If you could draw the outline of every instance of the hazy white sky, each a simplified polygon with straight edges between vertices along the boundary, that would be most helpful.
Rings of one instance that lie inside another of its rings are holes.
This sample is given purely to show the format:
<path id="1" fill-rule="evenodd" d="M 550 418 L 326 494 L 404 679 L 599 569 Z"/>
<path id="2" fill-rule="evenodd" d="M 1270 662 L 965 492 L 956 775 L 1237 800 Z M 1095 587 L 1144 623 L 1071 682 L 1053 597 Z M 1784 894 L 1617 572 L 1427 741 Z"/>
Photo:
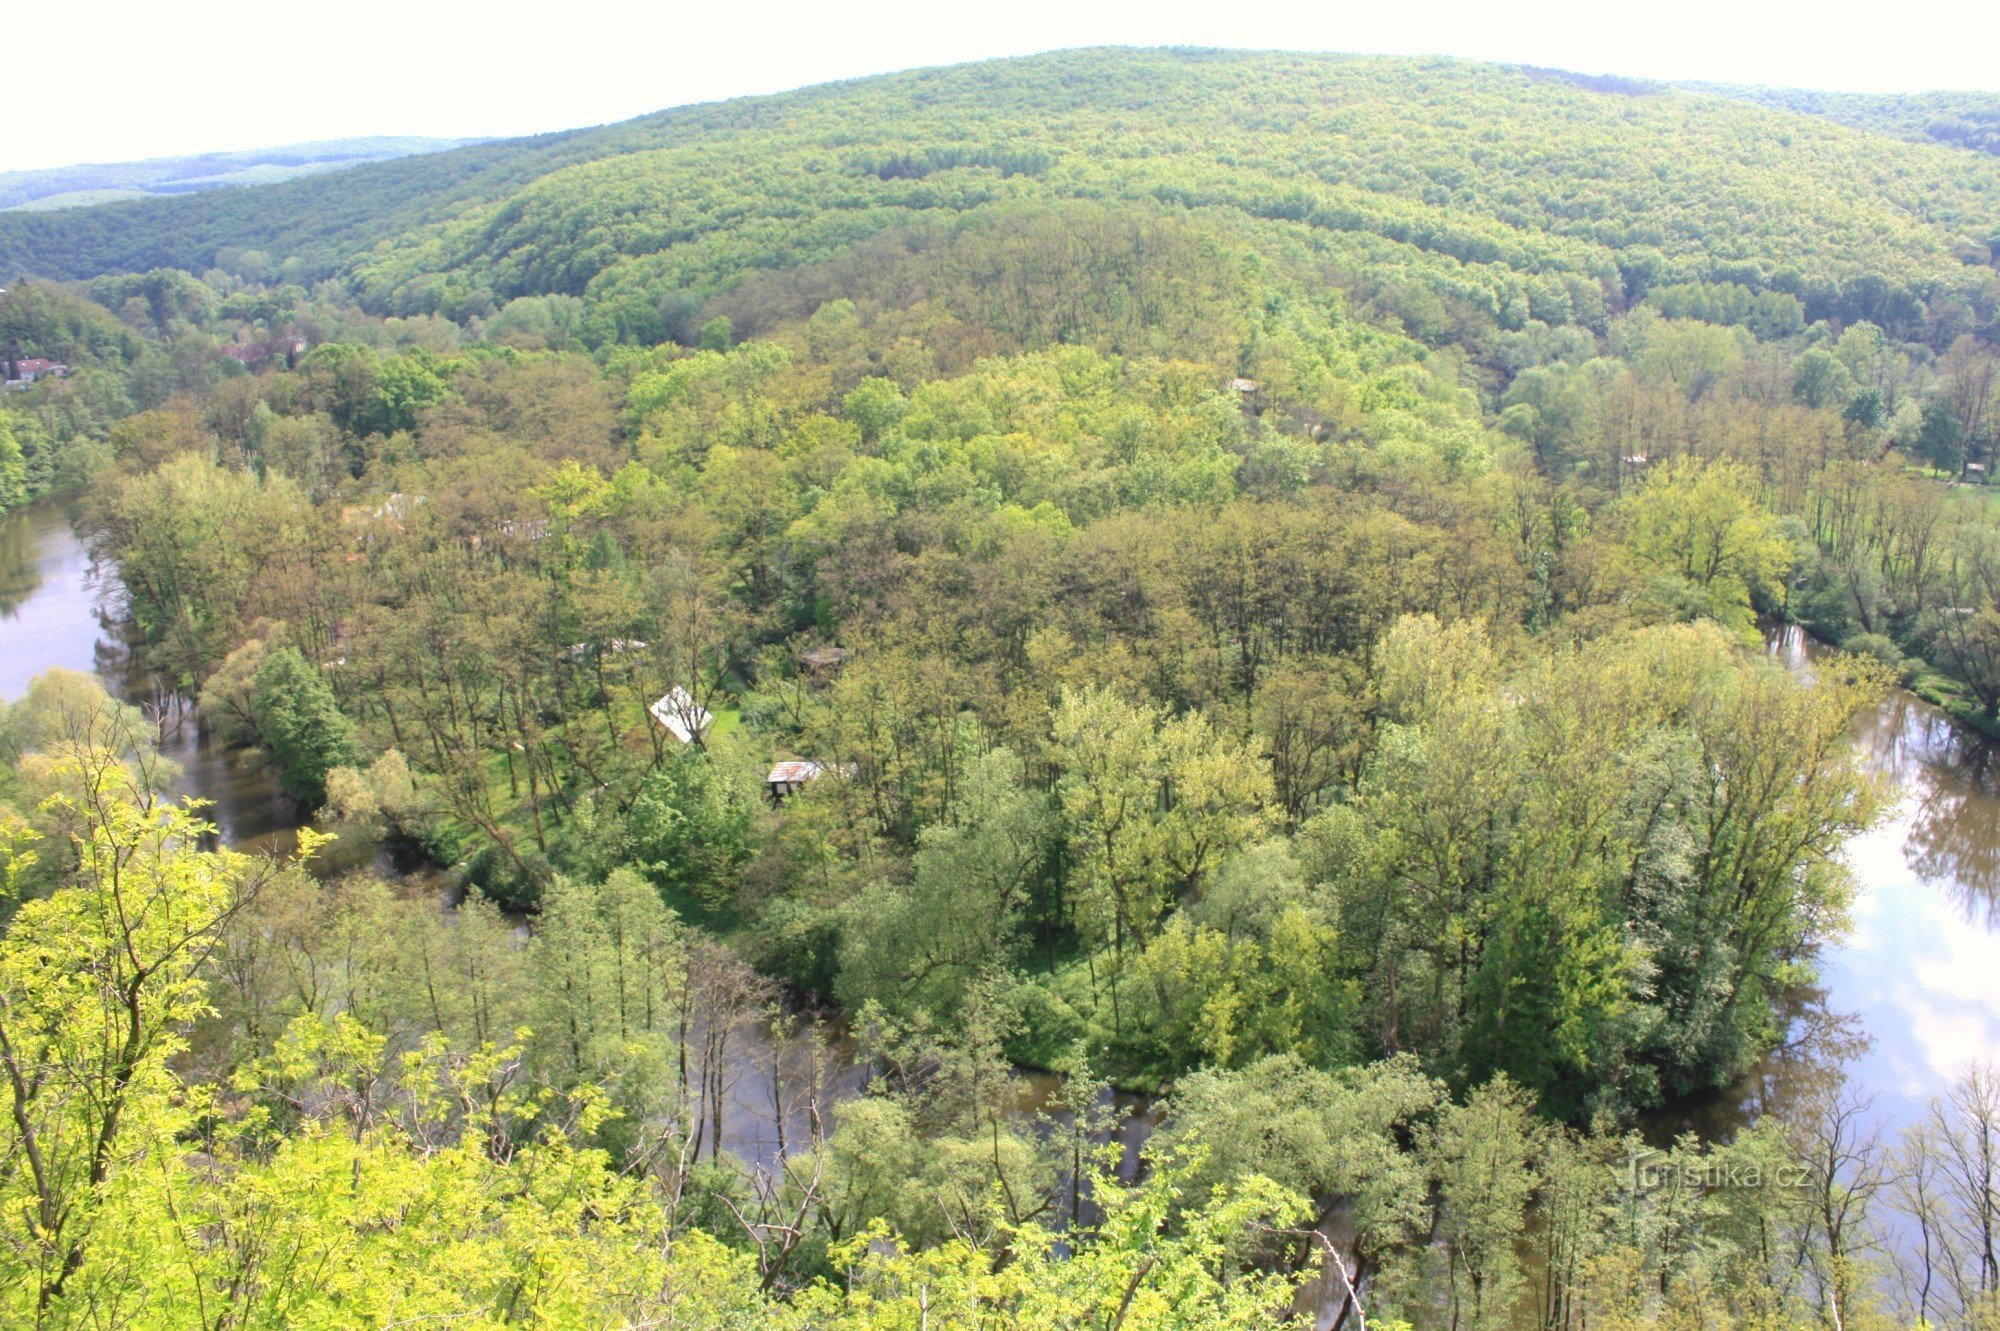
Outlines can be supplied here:
<path id="1" fill-rule="evenodd" d="M 918 66 L 1082 45 L 1129 44 L 1448 54 L 1638 76 L 1877 91 L 2000 87 L 2000 2 L 1971 0 L 1861 6 L 1850 0 L 1326 0 L 1322 4 L 1273 0 L 854 0 L 850 4 L 769 0 L 521 4 L 514 0 L 349 0 L 331 5 L 289 0 L 254 6 L 73 0 L 14 12 L 0 37 L 0 101 L 12 131 L 0 145 L 0 170 L 253 147 L 358 134 L 511 135 L 612 121 L 664 107 Z"/>

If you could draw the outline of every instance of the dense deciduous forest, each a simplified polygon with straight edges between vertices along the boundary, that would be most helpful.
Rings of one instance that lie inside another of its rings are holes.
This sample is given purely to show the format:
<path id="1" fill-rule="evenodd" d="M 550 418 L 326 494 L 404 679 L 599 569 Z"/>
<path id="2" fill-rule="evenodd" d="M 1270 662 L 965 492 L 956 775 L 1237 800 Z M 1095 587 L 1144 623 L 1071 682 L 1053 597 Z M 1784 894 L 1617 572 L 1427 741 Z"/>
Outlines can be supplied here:
<path id="1" fill-rule="evenodd" d="M 2000 95 L 1988 92 L 1937 92 L 1901 95 L 1834 93 L 1806 90 L 1694 84 L 1690 88 L 1736 97 L 1795 112 L 1827 118 L 1839 123 L 1917 141 L 1930 141 L 1990 155 L 2000 155 Z"/>
<path id="2" fill-rule="evenodd" d="M 1727 1141 L 1681 1140 L 1638 1172 L 1637 1113 L 1732 1081 L 1784 1036 L 1781 1004 L 1842 926 L 1851 884 L 1839 848 L 1888 798 L 1846 744 L 1855 714 L 1901 682 L 1983 726 L 2000 718 L 2000 527 L 1994 520 L 2000 162 L 1722 98 L 1443 61 L 1086 51 L 876 79 L 194 199 L 0 220 L 0 354 L 67 366 L 0 399 L 0 507 L 62 496 L 122 584 L 124 628 L 142 665 L 223 741 L 257 751 L 318 823 L 293 862 L 212 847 L 159 752 L 155 719 L 60 671 L 0 712 L 0 865 L 13 915 L 0 945 L 1 1297 L 21 1323 L 103 1325 L 1265 1326 L 1308 1315 L 1437 1326 L 1988 1324 L 2000 1093 L 1978 1074 L 1901 1143 L 1874 1141 L 1837 1091 Z M 381 837 L 454 870 L 463 904 L 321 861 Z M 1762 616 L 1789 617 L 1846 650 L 1805 678 L 1754 650 Z M 1106 1139 L 1111 1087 L 1166 1097 L 1140 1170 Z M 775 1143 L 731 1143 L 723 1102 L 753 1076 L 769 1097 Z M 1053 1093 L 1024 1112 L 1022 1069 L 1056 1073 Z M 1891 1213 L 1921 1251 L 1874 1241 Z"/>

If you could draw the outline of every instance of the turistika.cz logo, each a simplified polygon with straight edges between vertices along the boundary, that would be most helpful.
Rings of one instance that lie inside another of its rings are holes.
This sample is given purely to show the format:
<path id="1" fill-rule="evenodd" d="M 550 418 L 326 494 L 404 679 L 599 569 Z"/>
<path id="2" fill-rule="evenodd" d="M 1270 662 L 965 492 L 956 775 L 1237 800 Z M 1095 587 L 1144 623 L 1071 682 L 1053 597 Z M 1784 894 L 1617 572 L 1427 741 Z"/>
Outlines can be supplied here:
<path id="1" fill-rule="evenodd" d="M 1770 1163 L 1751 1161 L 1717 1160 L 1712 1158 L 1676 1159 L 1662 1151 L 1631 1152 L 1625 1159 L 1629 1186 L 1634 1193 L 1646 1193 L 1669 1187 L 1690 1190 L 1714 1191 L 1727 1189 L 1804 1188 L 1811 1183 L 1811 1171 L 1805 1164 L 1793 1161 Z"/>

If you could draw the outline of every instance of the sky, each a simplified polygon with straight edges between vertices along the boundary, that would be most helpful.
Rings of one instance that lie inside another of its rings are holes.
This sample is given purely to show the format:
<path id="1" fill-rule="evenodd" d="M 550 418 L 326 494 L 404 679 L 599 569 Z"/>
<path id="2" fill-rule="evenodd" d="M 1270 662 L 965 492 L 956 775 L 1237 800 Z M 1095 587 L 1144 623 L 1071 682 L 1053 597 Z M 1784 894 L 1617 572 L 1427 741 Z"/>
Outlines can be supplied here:
<path id="1" fill-rule="evenodd" d="M 0 94 L 12 131 L 0 145 L 0 171 L 248 148 L 356 135 L 415 134 L 449 137 L 515 135 L 615 121 L 662 108 L 902 69 L 1086 45 L 1165 45 L 1450 55 L 1634 76 L 1884 92 L 1963 87 L 2000 91 L 2000 3 L 1944 0 L 1919 6 L 1844 5 L 1838 0 L 1377 0 L 1286 3 L 1268 0 L 1008 0 L 954 4 L 946 0 L 723 0 L 519 5 L 518 0 L 346 0 L 337 6 L 296 3 L 224 8 L 113 0 L 73 0 L 17 16 L 0 51 Z"/>

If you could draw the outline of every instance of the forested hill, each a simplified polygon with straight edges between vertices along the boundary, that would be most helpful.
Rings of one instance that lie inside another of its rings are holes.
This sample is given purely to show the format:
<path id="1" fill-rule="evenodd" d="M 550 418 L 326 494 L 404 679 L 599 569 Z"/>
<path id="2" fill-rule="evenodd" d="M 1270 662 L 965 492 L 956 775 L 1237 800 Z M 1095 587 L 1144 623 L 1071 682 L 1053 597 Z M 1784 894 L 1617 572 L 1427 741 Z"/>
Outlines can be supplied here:
<path id="1" fill-rule="evenodd" d="M 1705 93 L 1450 61 L 1094 50 L 903 74 L 183 200 L 0 218 L 0 509 L 70 498 L 98 569 L 117 569 L 117 636 L 149 711 L 55 668 L 0 711 L 0 1327 L 426 1326 L 1237 1331 L 1258 1328 L 1994 1327 L 1994 1073 L 1975 1068 L 1893 1145 L 1835 1065 L 1862 1041 L 1812 988 L 1857 899 L 1857 844 L 1891 799 L 1855 729 L 1897 682 L 2000 735 L 2000 159 Z M 198 804 L 174 808 L 159 718 L 312 812 L 297 863 L 219 848 Z M 1909 871 L 1975 892 L 1992 857 L 1963 814 L 1911 833 Z M 1641 1155 L 1638 1114 L 1708 1110 L 1726 1087 L 1750 1096 L 1755 1126 Z M 1761 648 L 1759 619 L 1779 614 L 1841 649 L 1794 673 Z M 447 912 L 428 876 L 380 876 L 418 857 L 465 891 Z M 1166 1095 L 1130 1118 L 1110 1087 Z"/>
<path id="2" fill-rule="evenodd" d="M 1919 142 L 1932 142 L 2000 157 L 2000 93 L 1933 91 L 1915 94 L 1869 94 L 1695 83 L 1684 85 L 1689 90 L 1731 96 L 1770 107 L 1820 117 L 1845 125 Z"/>
<path id="3" fill-rule="evenodd" d="M 588 298 L 596 315 L 585 341 L 659 341 L 687 310 L 751 269 L 783 268 L 830 257 L 872 236 L 1062 199 L 1141 200 L 1277 237 L 1350 271 L 1367 270 L 1387 310 L 1426 339 L 1469 317 L 1590 324 L 1657 284 L 1707 279 L 1797 295 L 1809 317 L 1866 318 L 1906 334 L 1986 280 L 2000 220 L 2000 163 L 1703 92 L 1657 90 L 1442 59 L 1097 49 L 926 70 L 661 113 L 622 124 L 363 167 L 333 178 L 46 215 L 0 216 L 0 272 L 70 278 L 167 266 L 202 272 L 225 247 L 253 247 L 312 275 L 341 275 L 376 313 L 484 316 L 518 296 L 557 293 Z"/>

